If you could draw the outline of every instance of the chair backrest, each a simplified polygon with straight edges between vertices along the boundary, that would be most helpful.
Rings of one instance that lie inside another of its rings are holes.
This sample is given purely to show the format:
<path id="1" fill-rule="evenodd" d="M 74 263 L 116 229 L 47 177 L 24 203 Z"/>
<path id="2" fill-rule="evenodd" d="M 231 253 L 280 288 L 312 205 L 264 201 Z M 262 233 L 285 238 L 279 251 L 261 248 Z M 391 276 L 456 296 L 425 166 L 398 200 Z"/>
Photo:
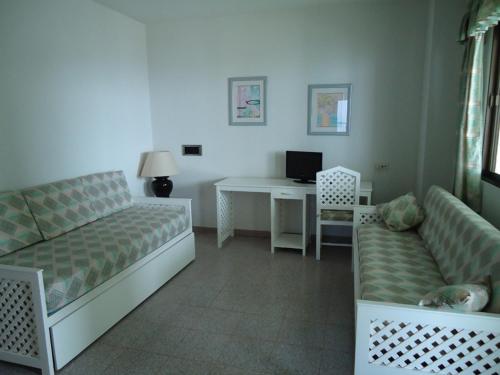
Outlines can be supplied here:
<path id="1" fill-rule="evenodd" d="M 360 173 L 339 166 L 316 173 L 316 205 L 318 214 L 323 209 L 352 210 L 354 206 L 359 204 L 360 186 Z"/>

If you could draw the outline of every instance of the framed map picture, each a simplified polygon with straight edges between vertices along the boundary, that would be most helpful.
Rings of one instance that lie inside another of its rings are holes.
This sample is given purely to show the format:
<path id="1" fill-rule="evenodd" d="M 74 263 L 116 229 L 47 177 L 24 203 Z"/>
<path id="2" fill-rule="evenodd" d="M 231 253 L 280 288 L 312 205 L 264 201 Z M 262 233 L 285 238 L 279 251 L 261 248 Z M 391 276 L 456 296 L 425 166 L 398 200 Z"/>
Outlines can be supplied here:
<path id="1" fill-rule="evenodd" d="M 349 135 L 350 126 L 351 84 L 317 84 L 308 86 L 308 135 Z"/>
<path id="2" fill-rule="evenodd" d="M 237 77 L 228 79 L 229 118 L 229 125 L 253 126 L 258 125 L 266 125 L 266 95 L 267 77 Z"/>

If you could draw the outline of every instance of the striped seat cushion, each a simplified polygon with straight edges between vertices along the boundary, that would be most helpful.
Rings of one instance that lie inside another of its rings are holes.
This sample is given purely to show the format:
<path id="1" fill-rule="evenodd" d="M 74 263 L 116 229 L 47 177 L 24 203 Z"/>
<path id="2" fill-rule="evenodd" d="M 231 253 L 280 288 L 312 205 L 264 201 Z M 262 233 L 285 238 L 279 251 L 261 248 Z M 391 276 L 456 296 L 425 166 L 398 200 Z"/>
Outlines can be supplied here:
<path id="1" fill-rule="evenodd" d="M 353 219 L 353 211 L 343 210 L 325 209 L 321 210 L 321 220 L 336 221 L 352 221 Z"/>
<path id="2" fill-rule="evenodd" d="M 415 231 L 395 232 L 390 230 L 383 224 L 368 224 L 358 227 L 358 243 L 359 253 L 361 298 L 367 300 L 417 305 L 420 300 L 425 294 L 442 286 L 446 285 L 440 273 L 437 265 L 429 251 L 425 248 L 420 236 Z"/>

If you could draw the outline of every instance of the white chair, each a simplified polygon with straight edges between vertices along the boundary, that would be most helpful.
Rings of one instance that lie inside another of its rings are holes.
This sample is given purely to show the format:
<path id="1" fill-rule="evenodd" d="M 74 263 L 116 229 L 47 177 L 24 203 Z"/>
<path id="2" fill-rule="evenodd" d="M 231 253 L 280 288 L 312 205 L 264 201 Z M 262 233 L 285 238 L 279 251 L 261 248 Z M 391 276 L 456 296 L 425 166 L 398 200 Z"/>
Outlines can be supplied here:
<path id="1" fill-rule="evenodd" d="M 351 246 L 351 244 L 341 243 L 321 243 L 322 238 L 321 234 L 323 225 L 348 226 L 352 226 L 353 222 L 353 212 L 354 206 L 359 204 L 360 186 L 360 173 L 339 166 L 327 170 L 316 173 L 316 255 L 316 259 L 320 261 L 321 245 L 324 244 L 342 246 Z"/>

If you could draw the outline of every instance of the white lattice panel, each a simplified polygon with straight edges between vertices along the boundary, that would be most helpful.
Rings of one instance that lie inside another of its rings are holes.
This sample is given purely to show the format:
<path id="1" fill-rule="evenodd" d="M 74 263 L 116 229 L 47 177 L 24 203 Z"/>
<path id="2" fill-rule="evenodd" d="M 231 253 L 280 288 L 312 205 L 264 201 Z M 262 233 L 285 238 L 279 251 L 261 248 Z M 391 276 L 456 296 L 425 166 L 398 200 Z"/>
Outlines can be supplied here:
<path id="1" fill-rule="evenodd" d="M 39 353 L 37 340 L 35 316 L 32 299 L 32 292 L 30 284 L 28 282 L 0 279 L 0 351 L 7 352 L 32 357 L 38 357 Z"/>
<path id="2" fill-rule="evenodd" d="M 352 175 L 340 170 L 334 170 L 336 168 L 319 173 L 318 174 L 317 179 L 318 199 L 321 206 L 351 206 L 357 204 L 356 199 L 356 176 Z"/>
<path id="3" fill-rule="evenodd" d="M 393 367 L 436 373 L 451 374 L 477 374 L 500 375 L 500 333 L 459 329 L 434 325 L 424 325 L 407 322 L 372 320 L 370 326 L 369 363 L 375 365 Z"/>

